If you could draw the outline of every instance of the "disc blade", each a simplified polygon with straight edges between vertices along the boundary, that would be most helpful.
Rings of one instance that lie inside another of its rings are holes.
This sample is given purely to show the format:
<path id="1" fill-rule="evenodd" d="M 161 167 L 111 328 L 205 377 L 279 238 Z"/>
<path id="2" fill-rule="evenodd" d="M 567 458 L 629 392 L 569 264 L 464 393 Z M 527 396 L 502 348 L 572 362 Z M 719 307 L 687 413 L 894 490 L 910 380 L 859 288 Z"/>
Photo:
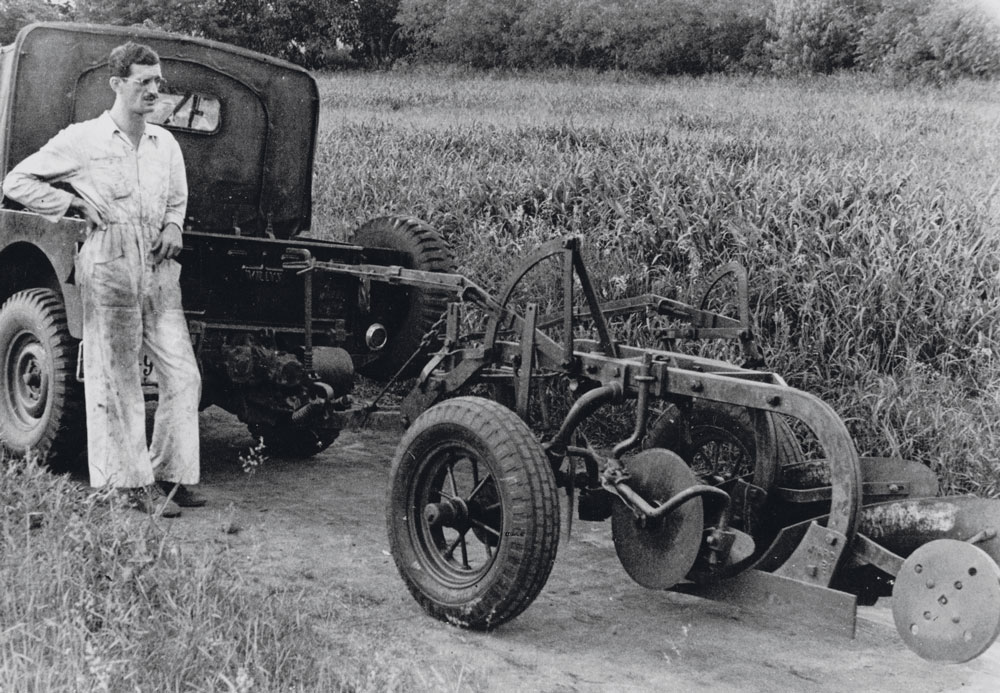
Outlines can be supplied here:
<path id="1" fill-rule="evenodd" d="M 660 519 L 641 521 L 620 499 L 614 503 L 612 518 L 612 534 L 617 554 L 622 565 L 631 578 L 639 584 L 652 589 L 666 589 L 683 580 L 693 566 L 698 553 L 704 528 L 703 504 L 700 497 L 695 497 Z M 654 448 L 642 452 L 627 461 L 626 466 L 631 476 L 628 485 L 653 506 L 663 503 L 681 491 L 698 483 L 696 476 L 679 456 L 667 450 Z"/>

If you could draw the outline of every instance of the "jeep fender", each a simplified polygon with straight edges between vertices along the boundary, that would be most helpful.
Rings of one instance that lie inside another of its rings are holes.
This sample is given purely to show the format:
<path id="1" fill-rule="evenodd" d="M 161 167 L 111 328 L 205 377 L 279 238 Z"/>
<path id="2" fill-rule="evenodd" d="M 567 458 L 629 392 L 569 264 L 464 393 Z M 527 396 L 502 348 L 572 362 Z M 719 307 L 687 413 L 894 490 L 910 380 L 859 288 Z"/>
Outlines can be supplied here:
<path id="1" fill-rule="evenodd" d="M 82 306 L 78 287 L 72 281 L 77 245 L 84 238 L 86 223 L 75 219 L 64 219 L 54 224 L 35 214 L 10 210 L 0 210 L 0 303 L 18 291 L 31 288 L 49 288 L 61 294 L 65 304 L 69 332 L 76 339 L 82 338 Z"/>

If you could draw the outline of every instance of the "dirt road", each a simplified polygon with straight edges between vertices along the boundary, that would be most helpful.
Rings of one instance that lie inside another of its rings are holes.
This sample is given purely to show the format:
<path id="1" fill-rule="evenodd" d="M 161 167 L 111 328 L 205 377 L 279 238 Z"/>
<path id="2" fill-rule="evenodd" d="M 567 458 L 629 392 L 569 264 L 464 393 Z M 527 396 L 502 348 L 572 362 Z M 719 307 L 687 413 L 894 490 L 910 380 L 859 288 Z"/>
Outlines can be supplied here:
<path id="1" fill-rule="evenodd" d="M 983 656 L 963 666 L 928 663 L 909 651 L 897 636 L 886 604 L 862 609 L 854 640 L 826 632 L 822 627 L 781 622 L 694 597 L 646 590 L 631 582 L 617 561 L 608 523 L 574 523 L 572 539 L 562 541 L 553 573 L 537 601 L 516 620 L 489 634 L 459 630 L 426 617 L 406 591 L 389 554 L 384 521 L 384 498 L 390 457 L 399 434 L 390 432 L 345 433 L 328 451 L 308 461 L 267 460 L 252 476 L 244 473 L 237 457 L 253 443 L 243 427 L 232 417 L 213 408 L 202 415 L 204 489 L 211 506 L 186 512 L 172 528 L 178 535 L 219 541 L 224 529 L 239 529 L 224 540 L 247 556 L 259 579 L 277 584 L 295 584 L 313 592 L 349 593 L 365 601 L 372 620 L 392 622 L 394 633 L 411 634 L 431 663 L 453 672 L 458 664 L 491 690 L 510 691 L 880 691 L 1000 691 L 1000 645 L 995 645 Z"/>

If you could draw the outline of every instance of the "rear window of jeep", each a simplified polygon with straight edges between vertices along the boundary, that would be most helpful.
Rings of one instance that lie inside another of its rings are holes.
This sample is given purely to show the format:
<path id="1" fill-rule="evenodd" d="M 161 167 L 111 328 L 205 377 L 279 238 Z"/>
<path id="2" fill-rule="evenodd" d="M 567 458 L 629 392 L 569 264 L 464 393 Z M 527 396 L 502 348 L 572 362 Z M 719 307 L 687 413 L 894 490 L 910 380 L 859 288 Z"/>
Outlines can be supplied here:
<path id="1" fill-rule="evenodd" d="M 199 133 L 210 134 L 218 131 L 221 123 L 221 111 L 219 98 L 210 95 L 193 92 L 176 92 L 169 91 L 161 93 L 155 110 L 148 118 L 149 122 L 175 129 Z"/>

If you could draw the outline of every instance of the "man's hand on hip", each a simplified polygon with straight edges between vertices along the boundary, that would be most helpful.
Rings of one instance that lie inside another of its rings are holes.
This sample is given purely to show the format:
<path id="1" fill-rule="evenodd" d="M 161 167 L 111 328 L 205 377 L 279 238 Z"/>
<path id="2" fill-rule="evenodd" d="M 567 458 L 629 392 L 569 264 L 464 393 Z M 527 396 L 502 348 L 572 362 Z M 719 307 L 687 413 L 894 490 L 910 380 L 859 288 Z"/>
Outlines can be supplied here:
<path id="1" fill-rule="evenodd" d="M 161 231 L 151 250 L 153 254 L 155 263 L 158 263 L 165 259 L 173 259 L 177 257 L 183 248 L 183 241 L 181 229 L 176 223 L 168 223 Z"/>
<path id="2" fill-rule="evenodd" d="M 92 205 L 80 197 L 74 197 L 70 204 L 70 209 L 76 210 L 80 212 L 89 225 L 89 231 L 99 230 L 106 230 L 107 226 L 107 222 L 98 210 Z"/>

